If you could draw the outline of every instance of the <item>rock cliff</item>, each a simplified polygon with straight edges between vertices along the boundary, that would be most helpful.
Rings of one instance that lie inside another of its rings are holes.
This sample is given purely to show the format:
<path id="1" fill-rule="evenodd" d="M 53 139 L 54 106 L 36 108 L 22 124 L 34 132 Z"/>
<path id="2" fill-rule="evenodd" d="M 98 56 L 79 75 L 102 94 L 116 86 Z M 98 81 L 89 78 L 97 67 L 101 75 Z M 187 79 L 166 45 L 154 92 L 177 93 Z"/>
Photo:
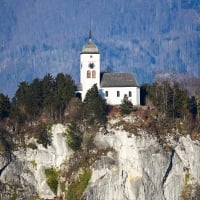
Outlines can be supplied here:
<path id="1" fill-rule="evenodd" d="M 85 199 L 113 199 L 142 200 L 178 200 L 182 195 L 187 184 L 198 185 L 200 182 L 200 167 L 199 169 L 200 161 L 200 143 L 192 141 L 189 137 L 181 137 L 178 142 L 171 140 L 171 148 L 166 150 L 158 141 L 155 137 L 148 136 L 148 133 L 142 133 L 138 136 L 129 136 L 129 133 L 122 131 L 115 131 L 114 134 L 104 135 L 99 134 L 96 138 L 96 143 L 100 148 L 113 147 L 115 151 L 103 157 L 93 165 L 93 171 L 91 181 L 85 193 Z M 185 180 L 187 176 L 189 180 Z"/>
<path id="2" fill-rule="evenodd" d="M 165 143 L 160 142 L 158 138 L 141 129 L 137 130 L 137 134 L 132 134 L 123 130 L 123 125 L 115 126 L 118 122 L 116 121 L 110 121 L 107 134 L 98 132 L 93 142 L 99 150 L 111 148 L 109 152 L 103 155 L 91 165 L 92 175 L 88 185 L 83 195 L 82 199 L 87 200 L 149 200 L 174 200 L 183 199 L 189 196 L 189 199 L 196 199 L 200 183 L 200 142 L 191 140 L 190 136 L 182 137 L 184 136 L 177 137 L 169 136 L 165 137 Z M 33 138 L 26 143 L 34 143 L 37 147 L 36 149 L 28 148 L 21 149 L 14 151 L 10 161 L 6 167 L 6 162 L 2 162 L 0 167 L 3 169 L 0 178 L 0 188 L 1 190 L 0 199 L 6 200 L 14 197 L 17 199 L 30 199 L 30 197 L 37 196 L 44 199 L 52 199 L 56 197 L 48 185 L 45 174 L 45 169 L 50 168 L 58 169 L 62 171 L 66 167 L 70 157 L 73 157 L 73 152 L 67 147 L 65 135 L 66 129 L 64 125 L 59 124 L 52 126 L 52 144 L 46 148 L 39 144 L 37 144 Z"/>
<path id="3" fill-rule="evenodd" d="M 12 160 L 9 165 L 5 168 L 0 177 L 1 189 L 0 199 L 8 199 L 13 196 L 19 197 L 19 199 L 28 199 L 32 196 L 38 196 L 45 199 L 51 199 L 55 197 L 55 194 L 51 190 L 47 184 L 45 175 L 44 170 L 50 168 L 55 168 L 60 169 L 64 164 L 70 156 L 72 152 L 67 146 L 65 138 L 65 126 L 59 124 L 52 126 L 52 144 L 45 149 L 42 145 L 36 143 L 35 139 L 31 138 L 27 143 L 31 144 L 35 144 L 38 148 L 27 148 L 18 150 L 13 152 Z M 3 168 L 3 166 L 0 167 Z"/>

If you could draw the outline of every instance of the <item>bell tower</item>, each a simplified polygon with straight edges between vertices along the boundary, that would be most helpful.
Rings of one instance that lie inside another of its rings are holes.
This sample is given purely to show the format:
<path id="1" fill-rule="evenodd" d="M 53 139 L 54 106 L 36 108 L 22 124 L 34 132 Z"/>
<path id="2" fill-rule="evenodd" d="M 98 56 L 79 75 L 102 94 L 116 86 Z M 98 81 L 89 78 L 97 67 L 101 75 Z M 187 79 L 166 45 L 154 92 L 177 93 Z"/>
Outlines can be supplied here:
<path id="1" fill-rule="evenodd" d="M 92 38 L 91 29 L 89 32 L 89 36 L 88 43 L 87 43 L 83 46 L 82 51 L 80 54 L 80 82 L 82 86 L 82 100 L 84 100 L 86 94 L 89 89 L 95 84 L 97 84 L 98 89 L 100 86 L 100 54 L 98 49 L 94 42 L 93 43 Z"/>

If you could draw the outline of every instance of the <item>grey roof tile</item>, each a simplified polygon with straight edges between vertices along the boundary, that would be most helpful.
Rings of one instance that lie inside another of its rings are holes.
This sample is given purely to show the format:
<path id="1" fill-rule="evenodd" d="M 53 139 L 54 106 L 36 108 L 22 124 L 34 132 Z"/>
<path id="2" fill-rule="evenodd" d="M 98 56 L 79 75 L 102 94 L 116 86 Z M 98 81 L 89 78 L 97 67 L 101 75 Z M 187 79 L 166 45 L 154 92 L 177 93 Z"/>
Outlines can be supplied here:
<path id="1" fill-rule="evenodd" d="M 137 87 L 139 86 L 133 74 L 129 73 L 104 73 L 102 76 L 101 83 L 101 87 Z"/>

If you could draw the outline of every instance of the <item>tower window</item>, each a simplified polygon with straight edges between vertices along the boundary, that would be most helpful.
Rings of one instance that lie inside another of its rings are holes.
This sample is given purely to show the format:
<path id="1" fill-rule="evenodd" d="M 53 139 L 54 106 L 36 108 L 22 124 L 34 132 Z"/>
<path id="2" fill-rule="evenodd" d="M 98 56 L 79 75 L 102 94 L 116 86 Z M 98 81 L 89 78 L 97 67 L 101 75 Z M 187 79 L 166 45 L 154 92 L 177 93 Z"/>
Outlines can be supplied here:
<path id="1" fill-rule="evenodd" d="M 132 97 L 132 93 L 133 92 L 129 91 L 129 97 Z"/>
<path id="2" fill-rule="evenodd" d="M 91 73 L 89 69 L 87 72 L 87 78 L 91 78 Z"/>
<path id="3" fill-rule="evenodd" d="M 105 91 L 105 97 L 108 97 L 108 91 Z"/>
<path id="4" fill-rule="evenodd" d="M 120 91 L 117 91 L 117 97 L 120 97 Z"/>
<path id="5" fill-rule="evenodd" d="M 96 71 L 94 69 L 92 72 L 92 78 L 96 78 Z"/>

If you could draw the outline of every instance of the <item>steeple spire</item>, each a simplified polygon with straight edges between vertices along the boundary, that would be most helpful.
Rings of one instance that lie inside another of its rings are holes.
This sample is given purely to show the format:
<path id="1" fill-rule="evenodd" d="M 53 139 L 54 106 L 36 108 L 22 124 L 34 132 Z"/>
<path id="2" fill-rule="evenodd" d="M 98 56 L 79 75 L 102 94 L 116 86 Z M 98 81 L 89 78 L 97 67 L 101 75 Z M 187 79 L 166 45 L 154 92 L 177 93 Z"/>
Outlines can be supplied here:
<path id="1" fill-rule="evenodd" d="M 91 43 L 92 37 L 91 24 L 90 22 L 90 25 L 89 36 L 89 40 Z"/>
<path id="2" fill-rule="evenodd" d="M 91 42 L 92 36 L 91 29 L 90 27 L 89 34 L 89 39 Z"/>

